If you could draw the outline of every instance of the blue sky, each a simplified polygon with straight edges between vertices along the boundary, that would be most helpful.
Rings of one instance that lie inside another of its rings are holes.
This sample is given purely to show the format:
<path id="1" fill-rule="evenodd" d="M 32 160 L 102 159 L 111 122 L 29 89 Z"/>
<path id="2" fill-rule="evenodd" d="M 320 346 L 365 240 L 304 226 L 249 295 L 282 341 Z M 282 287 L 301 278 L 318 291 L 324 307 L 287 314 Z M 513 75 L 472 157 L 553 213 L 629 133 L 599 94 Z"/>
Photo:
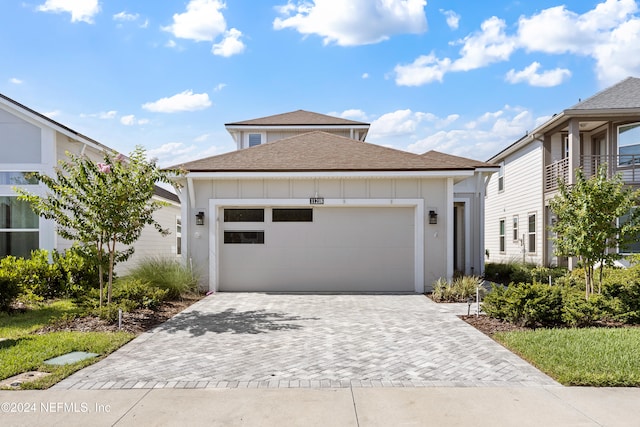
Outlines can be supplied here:
<path id="1" fill-rule="evenodd" d="M 140 143 L 164 166 L 233 150 L 234 145 L 223 124 L 301 109 L 370 122 L 369 142 L 419 153 L 433 150 L 485 160 L 557 112 L 628 76 L 640 76 L 640 4 L 633 0 L 512 1 L 424 0 L 142 0 L 3 0 L 0 6 L 0 92 L 112 148 L 127 153 Z"/>

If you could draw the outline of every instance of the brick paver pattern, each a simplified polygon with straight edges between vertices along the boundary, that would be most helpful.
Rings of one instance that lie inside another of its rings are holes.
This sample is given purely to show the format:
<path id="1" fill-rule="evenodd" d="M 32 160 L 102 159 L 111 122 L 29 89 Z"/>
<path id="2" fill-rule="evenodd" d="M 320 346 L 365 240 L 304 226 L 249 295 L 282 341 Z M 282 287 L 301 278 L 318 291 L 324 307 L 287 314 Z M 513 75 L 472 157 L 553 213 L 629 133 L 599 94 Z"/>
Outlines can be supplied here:
<path id="1" fill-rule="evenodd" d="M 363 294 L 290 294 L 218 293 L 205 298 L 153 330 L 141 335 L 103 360 L 80 371 L 57 384 L 54 388 L 65 389 L 192 388 L 370 387 L 385 386 L 412 387 L 437 386 L 541 386 L 559 384 L 457 317 L 452 308 L 434 303 L 423 295 Z"/>

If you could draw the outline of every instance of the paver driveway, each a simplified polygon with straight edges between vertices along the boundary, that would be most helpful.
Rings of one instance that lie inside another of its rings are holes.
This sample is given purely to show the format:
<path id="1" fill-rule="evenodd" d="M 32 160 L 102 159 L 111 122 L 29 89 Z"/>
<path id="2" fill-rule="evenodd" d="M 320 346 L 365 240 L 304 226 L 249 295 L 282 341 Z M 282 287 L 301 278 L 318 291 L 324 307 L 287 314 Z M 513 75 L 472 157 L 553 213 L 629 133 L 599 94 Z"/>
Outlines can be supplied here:
<path id="1" fill-rule="evenodd" d="M 556 385 L 554 381 L 461 320 L 444 305 L 434 303 L 422 295 L 358 294 L 359 295 L 220 293 L 205 298 L 157 328 L 140 336 L 108 357 L 60 382 L 55 388 L 80 388 L 84 389 L 127 388 L 276 387 L 462 386 L 531 385 Z"/>

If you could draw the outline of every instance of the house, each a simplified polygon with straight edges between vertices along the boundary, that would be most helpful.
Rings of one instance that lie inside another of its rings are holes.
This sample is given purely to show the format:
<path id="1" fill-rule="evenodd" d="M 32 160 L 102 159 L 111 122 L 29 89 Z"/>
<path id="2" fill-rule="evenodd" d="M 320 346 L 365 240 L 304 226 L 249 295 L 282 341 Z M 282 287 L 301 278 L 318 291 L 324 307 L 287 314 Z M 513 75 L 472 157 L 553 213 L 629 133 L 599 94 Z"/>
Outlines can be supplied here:
<path id="1" fill-rule="evenodd" d="M 582 169 L 586 178 L 593 176 L 602 164 L 607 164 L 609 175 L 620 173 L 625 183 L 631 185 L 640 185 L 640 79 L 630 77 L 555 115 L 543 124 L 489 159 L 489 163 L 499 166 L 499 173 L 488 183 L 485 220 L 487 260 L 493 262 L 522 261 L 549 266 L 571 266 L 574 261 L 554 256 L 552 236 L 548 228 L 554 221 L 554 216 L 549 207 L 549 202 L 558 192 L 559 178 L 570 184 L 574 182 L 576 169 Z M 624 253 L 634 253 L 640 251 L 640 244 L 617 249 Z"/>
<path id="2" fill-rule="evenodd" d="M 17 199 L 14 187 L 20 187 L 37 194 L 44 194 L 47 188 L 27 176 L 29 172 L 37 172 L 52 175 L 59 160 L 66 159 L 67 152 L 77 155 L 83 155 L 98 161 L 102 159 L 104 151 L 113 151 L 106 146 L 59 123 L 1 94 L 0 96 L 0 258 L 9 255 L 28 257 L 31 251 L 38 248 L 50 250 L 55 249 L 62 251 L 71 246 L 72 242 L 64 240 L 57 235 L 54 222 L 40 218 L 32 211 L 27 203 Z M 157 187 L 155 197 L 170 204 L 156 212 L 157 220 L 172 232 L 169 237 L 162 237 L 153 227 L 143 230 L 142 235 L 136 244 L 136 252 L 132 258 L 118 267 L 120 273 L 144 256 L 158 255 L 175 256 L 179 255 L 179 227 L 180 211 L 179 200 L 174 193 Z"/>
<path id="3" fill-rule="evenodd" d="M 184 185 L 179 194 L 182 206 L 183 254 L 202 274 L 204 287 L 212 291 L 349 292 L 375 291 L 425 292 L 438 277 L 451 278 L 456 270 L 468 274 L 483 274 L 483 233 L 484 191 L 486 180 L 497 168 L 493 165 L 435 152 L 418 155 L 364 142 L 370 124 L 299 110 L 293 112 L 226 124 L 226 128 L 238 145 L 235 151 L 178 165 L 188 172 L 179 179 Z"/>

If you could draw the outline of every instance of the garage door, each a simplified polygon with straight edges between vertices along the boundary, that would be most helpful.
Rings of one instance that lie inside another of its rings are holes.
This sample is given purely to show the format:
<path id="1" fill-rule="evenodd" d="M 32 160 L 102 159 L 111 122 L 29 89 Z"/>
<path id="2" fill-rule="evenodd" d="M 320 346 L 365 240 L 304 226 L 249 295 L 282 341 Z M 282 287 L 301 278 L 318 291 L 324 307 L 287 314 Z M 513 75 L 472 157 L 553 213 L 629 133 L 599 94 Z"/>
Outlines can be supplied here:
<path id="1" fill-rule="evenodd" d="M 359 292 L 385 291 L 404 292 L 414 290 L 414 207 L 315 207 L 233 208 L 221 208 L 219 238 L 219 290 L 224 291 L 255 291 L 310 292 L 318 291 Z"/>

